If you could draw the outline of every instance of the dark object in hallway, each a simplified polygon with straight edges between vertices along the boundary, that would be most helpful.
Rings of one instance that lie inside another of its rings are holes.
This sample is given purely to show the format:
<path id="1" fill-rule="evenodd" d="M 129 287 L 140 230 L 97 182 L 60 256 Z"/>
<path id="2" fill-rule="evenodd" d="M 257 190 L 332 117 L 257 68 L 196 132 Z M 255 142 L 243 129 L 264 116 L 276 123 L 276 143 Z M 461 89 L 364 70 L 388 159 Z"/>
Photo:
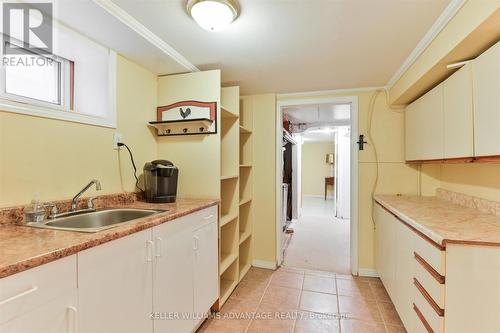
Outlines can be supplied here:
<path id="1" fill-rule="evenodd" d="M 286 142 L 288 143 L 284 147 L 285 149 L 283 153 L 283 183 L 288 184 L 288 188 L 287 205 L 286 213 L 287 221 L 292 221 L 292 196 L 293 194 L 292 177 L 293 172 L 292 167 L 292 146 L 293 146 L 290 142 Z"/>
<path id="2" fill-rule="evenodd" d="M 325 177 L 325 201 L 327 198 L 327 189 L 328 185 L 334 186 L 334 177 Z"/>

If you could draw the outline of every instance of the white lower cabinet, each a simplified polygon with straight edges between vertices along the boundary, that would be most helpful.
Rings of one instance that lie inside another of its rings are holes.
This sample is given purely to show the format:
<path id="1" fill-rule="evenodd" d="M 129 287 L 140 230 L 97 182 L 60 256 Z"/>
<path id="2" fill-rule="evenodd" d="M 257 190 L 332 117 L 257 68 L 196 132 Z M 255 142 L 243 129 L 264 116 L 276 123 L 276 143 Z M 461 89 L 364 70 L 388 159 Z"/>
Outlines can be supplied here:
<path id="1" fill-rule="evenodd" d="M 218 229 L 217 222 L 213 221 L 202 226 L 195 230 L 193 235 L 195 252 L 194 253 L 194 313 L 199 314 L 206 313 L 218 298 Z M 198 317 L 195 323 L 196 325 L 202 320 Z"/>
<path id="2" fill-rule="evenodd" d="M 77 332 L 77 301 L 76 254 L 5 278 L 0 279 L 0 333 L 68 333 Z"/>
<path id="3" fill-rule="evenodd" d="M 118 332 L 123 333 L 152 332 L 153 323 L 150 317 L 152 310 L 152 281 L 153 247 L 151 239 L 152 231 L 148 229 L 104 244 L 78 253 L 78 284 L 79 306 L 79 319 L 80 333 L 109 333 Z"/>
<path id="4" fill-rule="evenodd" d="M 410 333 L 418 333 L 427 332 L 421 318 L 417 314 L 414 308 L 415 305 L 425 318 L 427 324 L 433 325 L 435 333 L 443 332 L 443 318 L 438 315 L 430 304 L 428 299 L 423 296 L 422 291 L 415 286 L 415 279 L 421 278 L 419 272 L 423 269 L 415 257 L 415 253 L 424 259 L 430 258 L 435 267 L 436 273 L 444 271 L 444 263 L 437 259 L 444 257 L 444 252 L 430 244 L 428 240 L 424 239 L 407 225 L 400 221 L 392 214 L 387 211 L 379 204 L 375 204 L 376 236 L 376 267 L 383 283 L 389 294 L 406 329 Z M 428 271 L 424 269 L 425 278 L 435 279 Z M 432 295 L 440 295 L 435 293 L 433 288 Z M 433 267 L 429 263 L 427 267 Z M 425 280 L 427 286 L 429 280 Z"/>
<path id="5" fill-rule="evenodd" d="M 77 292 L 75 290 L 42 305 L 31 311 L 22 314 L 9 321 L 0 324 L 0 332 L 5 333 L 78 333 L 77 322 L 78 311 L 77 308 Z"/>
<path id="6" fill-rule="evenodd" d="M 203 317 L 196 315 L 208 312 L 218 296 L 218 246 L 217 207 L 212 207 L 160 225 L 79 253 L 78 258 L 80 323 L 81 333 L 167 332 L 186 333 L 193 332 Z"/>
<path id="7" fill-rule="evenodd" d="M 153 307 L 156 317 L 154 321 L 154 332 L 190 332 L 194 325 L 192 316 L 194 300 L 193 299 L 193 252 L 192 231 L 190 227 L 191 217 L 187 216 L 179 219 L 175 221 L 158 226 L 153 229 L 153 234 L 156 246 L 155 257 L 154 277 L 153 284 L 154 289 L 153 302 Z"/>
<path id="8" fill-rule="evenodd" d="M 161 333 L 165 332 L 186 333 L 192 332 L 197 328 L 218 298 L 218 242 L 217 207 L 214 206 L 174 220 L 80 252 L 76 254 L 0 279 L 0 333 L 9 333 Z"/>

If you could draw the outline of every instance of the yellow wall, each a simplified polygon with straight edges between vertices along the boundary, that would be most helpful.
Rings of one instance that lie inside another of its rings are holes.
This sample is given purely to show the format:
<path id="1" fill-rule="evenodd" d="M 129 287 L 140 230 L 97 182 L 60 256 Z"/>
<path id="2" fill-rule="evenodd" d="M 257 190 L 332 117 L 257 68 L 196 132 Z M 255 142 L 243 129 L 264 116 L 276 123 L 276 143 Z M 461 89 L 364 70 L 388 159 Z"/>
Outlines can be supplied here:
<path id="1" fill-rule="evenodd" d="M 219 70 L 208 71 L 158 77 L 158 88 L 157 105 L 162 106 L 185 100 L 193 100 L 205 102 L 217 102 L 217 118 L 218 130 L 217 134 L 208 135 L 169 136 L 158 137 L 158 158 L 172 161 L 179 169 L 178 197 L 220 198 L 220 115 L 221 87 L 220 79 L 221 75 Z"/>
<path id="2" fill-rule="evenodd" d="M 50 200 L 70 198 L 80 190 L 90 179 L 97 178 L 102 182 L 102 190 L 99 194 L 133 191 L 135 182 L 128 154 L 125 150 L 118 152 L 112 148 L 114 129 L 11 113 L 0 111 L 0 207 L 24 204 L 30 201 L 34 192 L 40 192 L 42 200 Z M 123 140 L 133 151 L 136 163 L 141 170 L 146 161 L 156 158 L 156 146 L 154 137 L 146 126 L 147 121 L 155 118 L 157 76 L 143 68 L 119 56 L 117 66 L 117 131 L 123 134 Z M 95 194 L 92 189 L 88 194 Z"/>
<path id="3" fill-rule="evenodd" d="M 374 225 L 372 221 L 372 192 L 374 188 L 378 168 L 378 182 L 375 194 L 394 194 L 398 193 L 414 195 L 418 193 L 419 183 L 418 171 L 417 167 L 406 165 L 404 159 L 404 113 L 400 110 L 391 110 L 388 105 L 384 93 L 380 92 L 377 97 L 374 107 L 372 126 L 373 143 L 367 138 L 368 143 L 363 151 L 358 152 L 358 251 L 360 269 L 374 269 Z M 356 91 L 346 92 L 321 95 L 292 97 L 279 97 L 280 101 L 285 102 L 296 98 L 302 100 L 313 100 L 317 98 L 328 98 L 346 96 L 356 96 L 358 100 L 358 130 L 360 134 L 368 134 L 368 115 L 370 100 L 375 91 L 360 92 Z M 375 143 L 378 155 L 376 160 L 373 148 Z"/>
<path id="4" fill-rule="evenodd" d="M 264 261 L 273 264 L 276 262 L 276 158 L 276 96 L 272 94 L 245 96 L 242 98 L 243 110 L 249 110 L 253 117 L 253 166 L 252 170 L 253 174 L 253 198 L 252 202 L 253 218 L 253 259 L 259 261 Z"/>
<path id="5" fill-rule="evenodd" d="M 326 155 L 334 153 L 334 143 L 321 143 L 304 143 L 302 146 L 302 173 L 301 177 L 302 187 L 302 195 L 305 196 L 309 195 L 312 196 L 324 196 L 324 191 L 325 177 L 333 177 L 333 165 L 326 163 Z M 328 195 L 331 195 L 331 186 L 329 186 Z"/>

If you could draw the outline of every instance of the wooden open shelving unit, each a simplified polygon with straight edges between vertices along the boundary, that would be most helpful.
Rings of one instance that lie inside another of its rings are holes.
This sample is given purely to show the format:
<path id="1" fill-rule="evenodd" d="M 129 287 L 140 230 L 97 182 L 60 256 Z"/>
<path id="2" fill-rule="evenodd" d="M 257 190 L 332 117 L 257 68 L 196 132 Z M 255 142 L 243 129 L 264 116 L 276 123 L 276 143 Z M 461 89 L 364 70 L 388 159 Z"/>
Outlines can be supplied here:
<path id="1" fill-rule="evenodd" d="M 253 124 L 251 114 L 240 107 L 239 87 L 221 88 L 221 173 L 220 177 L 221 195 L 221 201 L 219 231 L 219 252 L 220 262 L 219 266 L 220 282 L 219 308 L 224 304 L 237 285 L 249 270 L 252 263 L 252 196 L 253 192 L 252 185 L 252 158 L 253 154 L 252 135 Z"/>

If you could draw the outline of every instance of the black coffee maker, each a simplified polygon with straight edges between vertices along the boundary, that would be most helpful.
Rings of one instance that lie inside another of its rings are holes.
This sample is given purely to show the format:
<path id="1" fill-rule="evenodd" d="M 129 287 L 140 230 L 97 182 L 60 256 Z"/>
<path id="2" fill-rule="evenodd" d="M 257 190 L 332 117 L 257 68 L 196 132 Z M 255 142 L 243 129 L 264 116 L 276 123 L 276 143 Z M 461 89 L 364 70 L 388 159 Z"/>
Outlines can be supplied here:
<path id="1" fill-rule="evenodd" d="M 172 162 L 165 160 L 154 160 L 154 161 L 146 163 L 144 167 L 145 197 L 147 202 L 156 203 L 171 203 L 176 201 L 178 177 L 178 169 Z"/>

